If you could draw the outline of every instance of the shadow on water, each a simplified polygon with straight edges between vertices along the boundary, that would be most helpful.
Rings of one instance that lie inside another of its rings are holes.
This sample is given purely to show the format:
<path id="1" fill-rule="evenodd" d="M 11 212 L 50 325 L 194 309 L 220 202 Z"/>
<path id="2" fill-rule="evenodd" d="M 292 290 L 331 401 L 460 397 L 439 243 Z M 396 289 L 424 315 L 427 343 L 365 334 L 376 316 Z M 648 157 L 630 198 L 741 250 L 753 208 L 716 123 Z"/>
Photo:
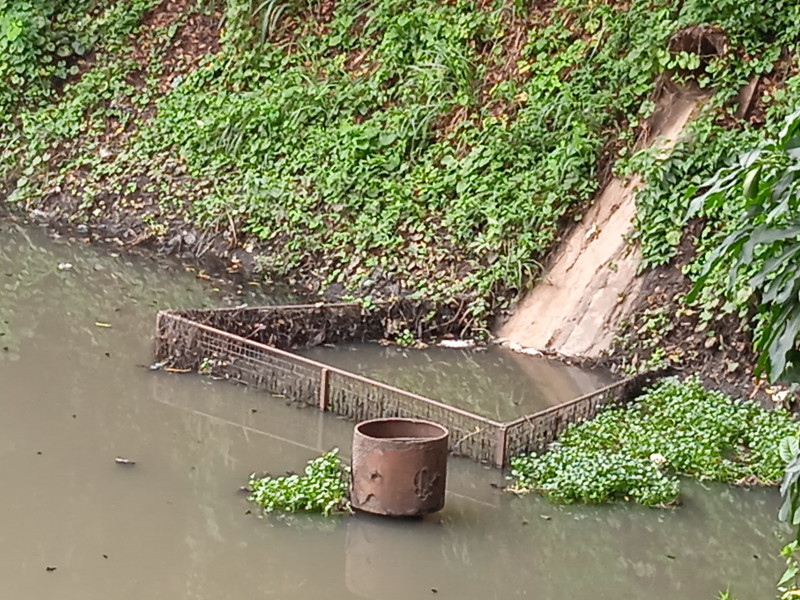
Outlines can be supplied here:
<path id="1" fill-rule="evenodd" d="M 495 598 L 536 597 L 551 600 L 642 598 L 655 599 L 710 599 L 729 586 L 738 598 L 770 598 L 780 569 L 776 496 L 775 490 L 742 490 L 686 484 L 683 508 L 666 512 L 633 506 L 556 507 L 537 497 L 516 498 L 489 485 L 503 483 L 499 473 L 465 460 L 451 459 L 446 507 L 442 512 L 419 521 L 393 521 L 360 515 L 327 519 L 313 516 L 259 517 L 238 490 L 251 472 L 298 470 L 322 449 L 350 446 L 351 423 L 237 386 L 194 376 L 148 372 L 151 337 L 156 308 L 221 304 L 221 294 L 189 273 L 166 270 L 154 262 L 113 258 L 87 247 L 54 244 L 35 232 L 19 232 L 0 225 L 0 348 L 0 405 L 0 576 L 4 598 L 78 600 L 211 599 L 249 597 L 291 599 Z M 137 461 L 132 467 L 115 464 L 117 455 Z M 73 269 L 58 271 L 58 264 L 69 262 Z"/>

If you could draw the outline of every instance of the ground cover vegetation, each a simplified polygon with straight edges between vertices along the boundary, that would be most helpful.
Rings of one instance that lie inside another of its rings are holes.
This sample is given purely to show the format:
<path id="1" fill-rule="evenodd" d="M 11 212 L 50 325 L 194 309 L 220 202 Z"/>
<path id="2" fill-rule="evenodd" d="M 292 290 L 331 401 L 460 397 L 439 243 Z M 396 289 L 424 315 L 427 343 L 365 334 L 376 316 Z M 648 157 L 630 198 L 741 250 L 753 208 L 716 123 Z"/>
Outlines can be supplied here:
<path id="1" fill-rule="evenodd" d="M 517 492 L 536 491 L 559 503 L 599 503 L 618 500 L 630 500 L 646 505 L 669 505 L 679 497 L 679 476 L 687 476 L 703 480 L 747 484 L 777 484 L 784 475 L 785 462 L 780 450 L 780 440 L 797 432 L 797 423 L 788 412 L 766 410 L 751 402 L 743 402 L 704 387 L 696 377 L 687 379 L 667 378 L 657 383 L 629 406 L 608 408 L 593 420 L 571 425 L 545 454 L 518 457 L 512 460 L 512 474 Z"/>
<path id="2" fill-rule="evenodd" d="M 0 178 L 8 201 L 132 244 L 157 239 L 179 246 L 199 238 L 186 227 L 225 232 L 230 241 L 255 250 L 264 273 L 358 294 L 397 293 L 462 304 L 475 323 L 484 323 L 535 278 L 560 229 L 597 191 L 616 157 L 630 158 L 640 123 L 651 113 L 656 92 L 665 79 L 690 80 L 712 92 L 688 140 L 666 158 L 643 153 L 619 167 L 636 166 L 646 173 L 647 186 L 640 196 L 639 234 L 648 266 L 670 259 L 682 231 L 684 211 L 702 183 L 746 140 L 755 142 L 792 107 L 800 20 L 796 3 L 776 1 L 767 18 L 752 5 L 731 0 L 635 0 L 627 3 L 566 0 L 543 4 L 501 0 L 411 0 L 339 1 L 153 0 L 59 3 L 7 0 L 0 4 L 0 68 L 16 73 L 0 94 L 5 116 L 0 124 Z M 770 83 L 752 122 L 732 116 L 731 98 L 757 74 Z M 716 48 L 681 43 L 681 31 L 698 26 L 719 41 Z"/>

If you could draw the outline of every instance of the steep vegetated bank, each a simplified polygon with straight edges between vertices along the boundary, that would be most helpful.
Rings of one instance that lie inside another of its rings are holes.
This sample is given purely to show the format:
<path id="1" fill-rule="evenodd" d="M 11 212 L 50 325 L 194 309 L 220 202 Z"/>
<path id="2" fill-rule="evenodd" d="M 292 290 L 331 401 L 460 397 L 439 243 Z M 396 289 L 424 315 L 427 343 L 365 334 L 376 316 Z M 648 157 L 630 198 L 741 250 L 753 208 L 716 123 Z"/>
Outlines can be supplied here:
<path id="1" fill-rule="evenodd" d="M 304 282 L 314 291 L 358 295 L 404 295 L 459 305 L 472 322 L 486 324 L 534 280 L 561 227 L 579 216 L 615 164 L 621 172 L 642 172 L 648 184 L 639 195 L 638 229 L 647 268 L 672 262 L 686 229 L 684 216 L 703 181 L 740 151 L 774 133 L 796 102 L 800 8 L 795 2 L 774 1 L 768 16 L 754 5 L 733 0 L 633 0 L 627 3 L 566 0 L 547 2 L 396 0 L 356 1 L 151 0 L 55 3 L 38 0 L 0 0 L 0 178 L 7 202 L 95 237 L 130 245 L 154 243 L 169 251 L 226 256 L 226 266 Z M 694 85 L 713 90 L 687 137 L 668 157 L 631 152 L 662 85 Z M 714 242 L 724 233 L 742 200 L 734 196 L 723 209 L 706 211 L 695 255 L 682 261 L 691 277 L 699 273 Z M 724 343 L 710 332 L 720 311 L 747 317 L 744 301 L 718 306 L 713 290 L 698 298 L 701 346 Z M 644 337 L 645 361 L 679 363 L 687 358 Z M 644 313 L 644 320 L 660 320 L 664 307 L 656 304 Z M 752 94 L 737 113 L 737 94 L 750 83 Z"/>

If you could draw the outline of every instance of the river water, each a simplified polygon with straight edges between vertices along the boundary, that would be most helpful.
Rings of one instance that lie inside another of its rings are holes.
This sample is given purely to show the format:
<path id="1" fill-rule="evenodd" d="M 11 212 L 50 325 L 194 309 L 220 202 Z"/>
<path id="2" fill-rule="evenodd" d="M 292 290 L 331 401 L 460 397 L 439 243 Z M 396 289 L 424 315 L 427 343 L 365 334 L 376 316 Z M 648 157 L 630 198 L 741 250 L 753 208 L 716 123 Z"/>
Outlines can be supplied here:
<path id="1" fill-rule="evenodd" d="M 490 485 L 503 483 L 498 472 L 462 459 L 451 459 L 446 508 L 422 521 L 388 521 L 364 516 L 261 518 L 238 490 L 251 472 L 297 470 L 323 449 L 349 446 L 351 423 L 236 386 L 193 376 L 148 371 L 155 313 L 158 308 L 221 305 L 242 300 L 191 273 L 151 261 L 118 257 L 79 243 L 54 243 L 37 231 L 0 223 L 0 597 L 17 600 L 157 600 L 251 598 L 310 599 L 478 598 L 609 599 L 712 599 L 728 587 L 738 599 L 772 598 L 780 571 L 776 491 L 685 484 L 682 508 L 666 511 L 623 505 L 596 507 L 556 507 L 537 497 L 516 498 Z M 259 289 L 246 285 L 243 295 L 247 301 L 259 301 Z M 136 461 L 131 467 L 115 463 L 117 456 Z"/>
<path id="2" fill-rule="evenodd" d="M 303 354 L 311 358 L 456 406 L 498 421 L 508 421 L 567 401 L 611 383 L 613 379 L 606 373 L 566 365 L 558 361 L 521 354 L 499 346 L 492 346 L 458 350 L 439 347 L 433 347 L 423 350 L 373 344 L 349 344 L 333 347 L 319 346 L 305 350 Z"/>

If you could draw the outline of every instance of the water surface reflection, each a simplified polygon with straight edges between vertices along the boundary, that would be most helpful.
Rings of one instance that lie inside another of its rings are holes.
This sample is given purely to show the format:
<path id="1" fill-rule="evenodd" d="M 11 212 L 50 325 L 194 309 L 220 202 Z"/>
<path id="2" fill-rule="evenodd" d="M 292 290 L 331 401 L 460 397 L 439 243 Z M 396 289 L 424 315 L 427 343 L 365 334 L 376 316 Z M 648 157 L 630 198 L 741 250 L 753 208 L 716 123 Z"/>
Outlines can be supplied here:
<path id="1" fill-rule="evenodd" d="M 442 512 L 420 521 L 386 521 L 361 515 L 328 520 L 312 516 L 258 518 L 238 489 L 252 471 L 297 470 L 322 449 L 349 446 L 351 423 L 234 385 L 188 375 L 172 375 L 147 371 L 155 310 L 161 307 L 214 305 L 218 294 L 191 274 L 167 271 L 154 262 L 113 258 L 87 247 L 55 244 L 33 232 L 19 232 L 0 225 L 0 334 L 0 410 L 0 576 L 4 597 L 16 600 L 101 600 L 261 598 L 302 599 L 478 598 L 613 599 L 709 599 L 728 587 L 738 598 L 770 598 L 781 567 L 775 535 L 778 498 L 774 491 L 687 486 L 684 507 L 670 512 L 634 507 L 555 507 L 538 497 L 515 498 L 489 485 L 502 482 L 497 472 L 458 458 L 451 460 L 447 504 Z M 116 455 L 138 461 L 131 469 L 114 464 Z M 74 267 L 66 272 L 56 268 L 67 261 Z"/>

